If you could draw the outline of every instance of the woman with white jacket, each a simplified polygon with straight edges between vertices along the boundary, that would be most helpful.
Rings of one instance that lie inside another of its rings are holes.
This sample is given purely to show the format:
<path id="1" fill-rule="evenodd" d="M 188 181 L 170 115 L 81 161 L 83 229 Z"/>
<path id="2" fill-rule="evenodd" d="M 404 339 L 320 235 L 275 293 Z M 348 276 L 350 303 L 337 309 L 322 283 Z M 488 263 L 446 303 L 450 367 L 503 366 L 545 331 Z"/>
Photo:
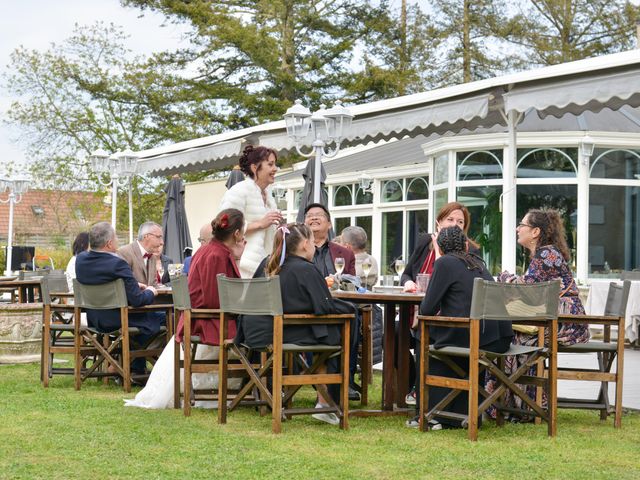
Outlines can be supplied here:
<path id="1" fill-rule="evenodd" d="M 240 169 L 246 176 L 245 180 L 236 184 L 224 194 L 219 210 L 234 208 L 243 212 L 245 219 L 245 237 L 247 243 L 239 264 L 240 273 L 243 278 L 251 278 L 260 263 L 272 250 L 276 228 L 283 220 L 282 216 L 278 210 L 270 188 L 275 180 L 277 156 L 275 150 L 262 146 L 255 147 L 249 144 L 244 150 L 239 162 Z"/>

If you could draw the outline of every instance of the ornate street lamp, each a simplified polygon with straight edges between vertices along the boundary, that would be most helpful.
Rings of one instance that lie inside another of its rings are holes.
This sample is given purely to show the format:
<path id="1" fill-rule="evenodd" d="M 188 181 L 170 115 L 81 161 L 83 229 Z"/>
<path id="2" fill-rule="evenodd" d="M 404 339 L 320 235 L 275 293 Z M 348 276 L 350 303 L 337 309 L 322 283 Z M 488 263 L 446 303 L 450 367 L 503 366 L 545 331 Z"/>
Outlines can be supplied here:
<path id="1" fill-rule="evenodd" d="M 315 156 L 314 185 L 313 203 L 320 203 L 321 185 L 321 164 L 323 156 L 330 158 L 334 157 L 339 153 L 341 143 L 349 131 L 353 117 L 350 111 L 342 105 L 340 101 L 336 101 L 335 106 L 329 110 L 325 110 L 325 106 L 321 105 L 319 110 L 312 114 L 309 109 L 302 105 L 301 100 L 296 100 L 294 105 L 288 109 L 284 116 L 288 135 L 294 142 L 298 153 L 305 157 Z M 301 150 L 300 145 L 306 138 L 310 129 L 314 139 L 311 152 L 305 153 Z M 326 150 L 325 147 L 331 143 L 335 144 L 335 150 Z"/>
<path id="2" fill-rule="evenodd" d="M 112 200 L 111 204 L 112 210 L 112 227 L 116 230 L 117 192 L 118 186 L 128 186 L 129 228 L 129 235 L 130 243 L 133 242 L 133 220 L 132 197 L 132 178 L 135 176 L 137 167 L 137 157 L 130 149 L 110 155 L 102 149 L 98 149 L 91 154 L 90 160 L 93 170 L 97 174 L 98 180 L 105 187 L 112 186 Z M 108 180 L 104 178 L 108 174 Z"/>
<path id="3" fill-rule="evenodd" d="M 21 176 L 14 178 L 4 178 L 0 179 L 0 193 L 8 192 L 8 197 L 6 200 L 0 199 L 0 203 L 9 203 L 9 222 L 8 229 L 7 250 L 5 275 L 10 275 L 11 271 L 12 257 L 12 246 L 14 205 L 20 202 L 24 193 L 28 190 L 30 179 L 26 177 Z"/>

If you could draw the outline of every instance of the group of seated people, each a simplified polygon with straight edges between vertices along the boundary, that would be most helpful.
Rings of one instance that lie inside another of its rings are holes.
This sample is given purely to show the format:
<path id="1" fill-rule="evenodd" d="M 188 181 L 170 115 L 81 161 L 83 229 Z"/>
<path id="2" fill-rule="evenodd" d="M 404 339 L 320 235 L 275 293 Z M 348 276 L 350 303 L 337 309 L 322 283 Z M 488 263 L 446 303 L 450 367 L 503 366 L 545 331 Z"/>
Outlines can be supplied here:
<path id="1" fill-rule="evenodd" d="M 313 314 L 356 313 L 356 320 L 351 327 L 352 337 L 349 398 L 356 401 L 359 397 L 354 379 L 359 331 L 357 307 L 332 297 L 326 279 L 336 274 L 335 258 L 344 258 L 344 273 L 360 277 L 363 285 L 370 288 L 378 278 L 377 263 L 366 251 L 366 234 L 361 227 L 348 227 L 341 232 L 341 245 L 330 240 L 331 214 L 323 204 L 309 204 L 304 211 L 304 223 L 284 223 L 268 188 L 275 176 L 275 152 L 266 148 L 248 146 L 239 164 L 247 178 L 226 192 L 218 216 L 200 230 L 200 246 L 189 260 L 186 269 L 192 308 L 219 308 L 216 276 L 221 273 L 234 279 L 278 275 L 280 279 L 284 312 Z M 436 232 L 425 236 L 412 253 L 400 278 L 404 292 L 415 292 L 417 275 L 431 274 L 427 291 L 416 313 L 466 318 L 470 312 L 474 278 L 494 280 L 480 256 L 479 246 L 469 238 L 470 214 L 463 204 L 451 202 L 442 207 L 436 216 Z M 133 306 L 151 304 L 157 292 L 155 287 L 162 282 L 161 272 L 163 239 L 161 226 L 151 222 L 141 225 L 137 240 L 119 249 L 114 229 L 104 221 L 93 226 L 88 235 L 88 250 L 76 253 L 74 274 L 80 283 L 96 285 L 122 278 L 125 282 L 128 301 Z M 531 258 L 529 267 L 521 277 L 504 271 L 497 281 L 530 283 L 561 279 L 560 313 L 585 314 L 569 264 L 570 254 L 561 217 L 555 210 L 530 210 L 517 227 L 518 243 L 527 250 Z M 129 404 L 160 409 L 169 406 L 173 390 L 173 348 L 168 346 L 154 367 L 148 385 Z M 481 332 L 480 347 L 487 350 L 505 353 L 511 344 L 530 345 L 537 341 L 537 335 L 512 330 L 510 323 L 486 321 Z M 246 320 L 230 321 L 228 336 L 247 345 L 264 346 L 272 340 L 272 319 Z M 285 332 L 285 341 L 290 343 L 338 345 L 340 338 L 338 327 L 288 326 Z M 435 347 L 469 345 L 468 330 L 441 328 L 431 328 L 430 338 Z M 219 340 L 218 318 L 193 322 L 192 332 L 213 349 L 205 354 L 215 355 Z M 557 340 L 564 345 L 589 341 L 589 331 L 583 324 L 562 323 Z M 130 325 L 139 326 L 142 335 L 153 335 L 165 321 L 162 314 L 131 315 Z M 88 312 L 89 326 L 110 332 L 120 326 L 116 313 Z M 448 375 L 451 367 L 432 359 L 429 363 L 429 374 Z M 429 397 L 429 409 L 448 393 L 448 388 L 432 388 Z M 460 413 L 466 413 L 468 398 L 461 393 L 449 408 Z M 431 428 L 460 427 L 460 423 L 445 418 L 433 421 Z M 335 414 L 320 414 L 315 417 L 330 424 L 339 422 Z M 413 389 L 407 396 L 408 403 L 417 404 L 414 367 Z M 480 379 L 490 393 L 496 386 L 495 378 Z M 183 324 L 180 318 L 176 331 L 176 341 L 182 341 Z M 144 360 L 137 359 L 132 371 L 144 372 Z M 518 357 L 507 360 L 507 369 L 518 369 Z M 409 428 L 418 426 L 418 417 L 407 421 Z M 361 267 L 365 261 L 372 264 L 366 275 Z M 520 406 L 518 398 L 507 398 L 507 402 Z M 327 400 L 319 397 L 317 406 L 322 407 Z M 327 364 L 326 369 L 337 368 L 337 364 Z M 535 399 L 534 389 L 527 392 Z M 414 332 L 415 341 L 421 341 Z"/>

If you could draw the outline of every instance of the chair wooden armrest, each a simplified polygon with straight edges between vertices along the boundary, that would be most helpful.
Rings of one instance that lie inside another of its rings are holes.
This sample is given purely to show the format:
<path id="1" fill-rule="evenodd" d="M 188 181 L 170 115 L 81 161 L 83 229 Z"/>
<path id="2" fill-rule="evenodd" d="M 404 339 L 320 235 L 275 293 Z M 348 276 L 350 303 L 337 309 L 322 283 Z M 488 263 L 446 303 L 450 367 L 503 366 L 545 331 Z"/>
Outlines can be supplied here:
<path id="1" fill-rule="evenodd" d="M 302 324 L 306 325 L 339 324 L 343 324 L 356 318 L 354 314 L 332 314 L 324 315 L 302 314 L 286 314 L 283 318 L 283 324 L 290 325 L 298 325 Z"/>
<path id="2" fill-rule="evenodd" d="M 455 317 L 433 316 L 428 316 L 418 315 L 418 321 L 423 322 L 428 326 L 447 326 L 463 328 L 467 328 L 471 324 L 471 319 L 467 317 Z"/>
<path id="3" fill-rule="evenodd" d="M 572 323 L 595 324 L 607 325 L 614 324 L 618 324 L 620 317 L 616 316 L 608 315 L 583 315 L 563 314 L 558 315 L 558 322 Z"/>

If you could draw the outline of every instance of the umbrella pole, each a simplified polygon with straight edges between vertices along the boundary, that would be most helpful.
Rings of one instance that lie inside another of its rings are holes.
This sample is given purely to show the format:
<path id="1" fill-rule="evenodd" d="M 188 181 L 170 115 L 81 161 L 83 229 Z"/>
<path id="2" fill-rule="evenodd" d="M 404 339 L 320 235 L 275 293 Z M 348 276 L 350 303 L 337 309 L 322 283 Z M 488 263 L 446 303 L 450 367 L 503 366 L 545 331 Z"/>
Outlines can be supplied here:
<path id="1" fill-rule="evenodd" d="M 132 183 L 131 178 L 128 183 L 128 202 L 129 224 L 129 244 L 133 243 L 133 213 L 132 190 Z"/>
<path id="2" fill-rule="evenodd" d="M 317 139 L 312 143 L 315 153 L 315 159 L 313 199 L 313 203 L 321 203 L 321 171 L 323 151 L 325 145 L 323 141 Z"/>

